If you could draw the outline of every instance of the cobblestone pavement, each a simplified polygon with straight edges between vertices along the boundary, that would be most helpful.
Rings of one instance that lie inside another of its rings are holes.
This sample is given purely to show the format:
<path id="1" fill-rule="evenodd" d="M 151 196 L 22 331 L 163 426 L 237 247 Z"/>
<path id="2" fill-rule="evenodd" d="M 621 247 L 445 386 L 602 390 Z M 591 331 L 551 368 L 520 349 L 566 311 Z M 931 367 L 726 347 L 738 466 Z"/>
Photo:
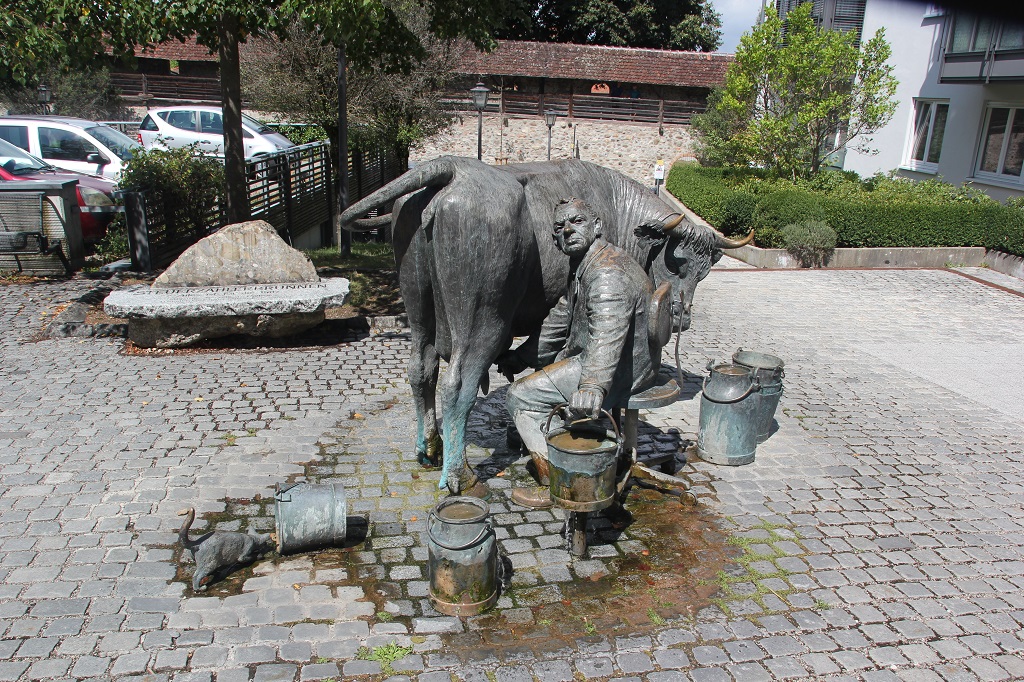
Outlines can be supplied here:
<path id="1" fill-rule="evenodd" d="M 696 508 L 651 490 L 630 491 L 632 519 L 593 518 L 589 559 L 572 561 L 562 547 L 560 511 L 527 511 L 508 502 L 508 489 L 524 478 L 522 463 L 504 447 L 503 379 L 472 415 L 470 459 L 488 479 L 498 542 L 510 569 L 495 613 L 462 620 L 436 614 L 427 598 L 425 514 L 438 501 L 437 474 L 412 462 L 413 414 L 404 381 L 406 336 L 351 333 L 330 346 L 129 355 L 115 339 L 34 340 L 48 318 L 93 286 L 85 281 L 0 286 L 0 382 L 0 679 L 134 679 L 206 682 L 341 679 L 552 681 L 601 678 L 647 680 L 1024 680 L 1024 421 L 1018 381 L 1024 373 L 1024 298 L 945 271 L 759 271 L 718 269 L 699 287 L 693 324 L 680 348 L 686 400 L 643 416 L 640 453 L 673 452 L 701 502 Z M 175 542 L 181 508 L 197 508 L 195 529 L 270 530 L 274 483 L 302 478 L 345 482 L 350 515 L 369 520 L 366 528 L 352 522 L 348 548 L 266 559 L 201 594 L 193 594 Z M 785 391 L 774 432 L 748 466 L 728 468 L 685 459 L 687 441 L 695 437 L 701 374 L 708 359 L 725 359 L 739 346 L 774 353 L 786 360 Z"/>

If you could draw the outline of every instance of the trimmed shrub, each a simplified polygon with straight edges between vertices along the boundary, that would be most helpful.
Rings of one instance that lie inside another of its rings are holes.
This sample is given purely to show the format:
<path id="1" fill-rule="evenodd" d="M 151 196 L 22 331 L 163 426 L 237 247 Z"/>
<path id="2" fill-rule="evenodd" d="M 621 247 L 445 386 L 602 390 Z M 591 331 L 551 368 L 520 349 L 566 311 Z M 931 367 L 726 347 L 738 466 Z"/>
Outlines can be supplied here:
<path id="1" fill-rule="evenodd" d="M 147 193 L 147 203 L 161 206 L 164 211 L 164 220 L 169 229 L 190 229 L 202 231 L 209 220 L 211 213 L 223 204 L 225 182 L 223 161 L 214 157 L 197 155 L 197 144 L 184 147 L 162 150 L 136 150 L 127 164 L 120 180 L 120 187 L 127 191 L 138 191 Z"/>
<path id="2" fill-rule="evenodd" d="M 752 194 L 742 191 L 737 191 L 725 197 L 721 210 L 722 218 L 720 228 L 724 235 L 729 236 L 748 232 L 753 223 L 753 215 L 759 199 Z"/>
<path id="3" fill-rule="evenodd" d="M 723 168 L 704 168 L 695 163 L 673 164 L 666 181 L 666 189 L 675 196 L 684 204 L 715 227 L 721 227 L 723 219 L 722 207 L 726 199 L 734 193 L 723 180 Z"/>
<path id="4" fill-rule="evenodd" d="M 784 226 L 807 220 L 822 220 L 825 216 L 818 198 L 808 192 L 799 190 L 786 190 L 769 194 L 758 203 L 753 213 L 752 223 L 755 230 L 755 243 L 763 248 L 784 248 L 781 231 Z"/>
<path id="5" fill-rule="evenodd" d="M 787 251 L 801 262 L 802 268 L 823 267 L 828 261 L 835 249 L 837 238 L 836 232 L 825 222 L 818 220 L 809 220 L 791 224 L 782 228 L 781 237 Z"/>

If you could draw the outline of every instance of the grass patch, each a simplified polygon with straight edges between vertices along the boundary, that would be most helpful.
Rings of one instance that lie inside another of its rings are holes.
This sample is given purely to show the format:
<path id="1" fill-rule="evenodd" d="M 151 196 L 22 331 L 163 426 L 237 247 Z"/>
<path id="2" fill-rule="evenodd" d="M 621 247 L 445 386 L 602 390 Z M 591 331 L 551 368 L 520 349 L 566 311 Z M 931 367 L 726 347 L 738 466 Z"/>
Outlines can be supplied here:
<path id="1" fill-rule="evenodd" d="M 362 646 L 357 653 L 357 659 L 364 660 L 376 661 L 380 663 L 382 673 L 390 676 L 395 672 L 390 664 L 401 659 L 412 652 L 412 648 L 399 646 L 396 641 L 386 645 L 374 647 L 372 650 Z"/>
<path id="2" fill-rule="evenodd" d="M 371 268 L 380 269 L 395 269 L 394 252 L 390 243 L 353 241 L 351 255 L 342 257 L 339 252 L 338 247 L 326 247 L 304 251 L 316 268 L 361 269 Z"/>

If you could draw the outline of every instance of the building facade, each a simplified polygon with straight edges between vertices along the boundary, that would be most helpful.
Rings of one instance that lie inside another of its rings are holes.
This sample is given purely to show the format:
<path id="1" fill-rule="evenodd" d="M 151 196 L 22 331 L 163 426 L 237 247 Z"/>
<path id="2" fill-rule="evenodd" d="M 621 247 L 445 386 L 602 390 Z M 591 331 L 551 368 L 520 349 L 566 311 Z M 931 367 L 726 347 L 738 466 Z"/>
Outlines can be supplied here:
<path id="1" fill-rule="evenodd" d="M 866 0 L 862 34 L 869 37 L 882 27 L 892 48 L 891 61 L 899 84 L 897 92 L 898 108 L 891 122 L 873 135 L 871 146 L 879 151 L 873 155 L 849 150 L 842 166 L 866 176 L 895 169 L 898 175 L 919 180 L 938 177 L 958 185 L 970 183 L 999 200 L 1024 194 L 1024 27 L 998 17 L 973 15 L 962 10 L 948 11 L 936 6 L 904 0 Z"/>

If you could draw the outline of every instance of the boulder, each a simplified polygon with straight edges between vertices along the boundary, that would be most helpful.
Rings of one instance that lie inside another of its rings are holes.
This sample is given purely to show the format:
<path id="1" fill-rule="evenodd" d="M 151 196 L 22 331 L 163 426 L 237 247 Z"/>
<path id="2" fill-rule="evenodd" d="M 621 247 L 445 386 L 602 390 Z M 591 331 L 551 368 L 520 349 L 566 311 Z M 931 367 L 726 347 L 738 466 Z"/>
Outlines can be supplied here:
<path id="1" fill-rule="evenodd" d="M 348 292 L 348 281 L 339 277 L 321 281 L 308 257 L 285 243 L 269 223 L 258 220 L 230 225 L 191 246 L 150 286 L 129 287 L 110 293 L 103 306 L 111 316 L 128 318 L 128 337 L 139 347 L 177 348 L 190 345 L 203 340 L 235 334 L 274 337 L 293 335 L 309 329 L 324 321 L 327 306 L 340 306 Z"/>

